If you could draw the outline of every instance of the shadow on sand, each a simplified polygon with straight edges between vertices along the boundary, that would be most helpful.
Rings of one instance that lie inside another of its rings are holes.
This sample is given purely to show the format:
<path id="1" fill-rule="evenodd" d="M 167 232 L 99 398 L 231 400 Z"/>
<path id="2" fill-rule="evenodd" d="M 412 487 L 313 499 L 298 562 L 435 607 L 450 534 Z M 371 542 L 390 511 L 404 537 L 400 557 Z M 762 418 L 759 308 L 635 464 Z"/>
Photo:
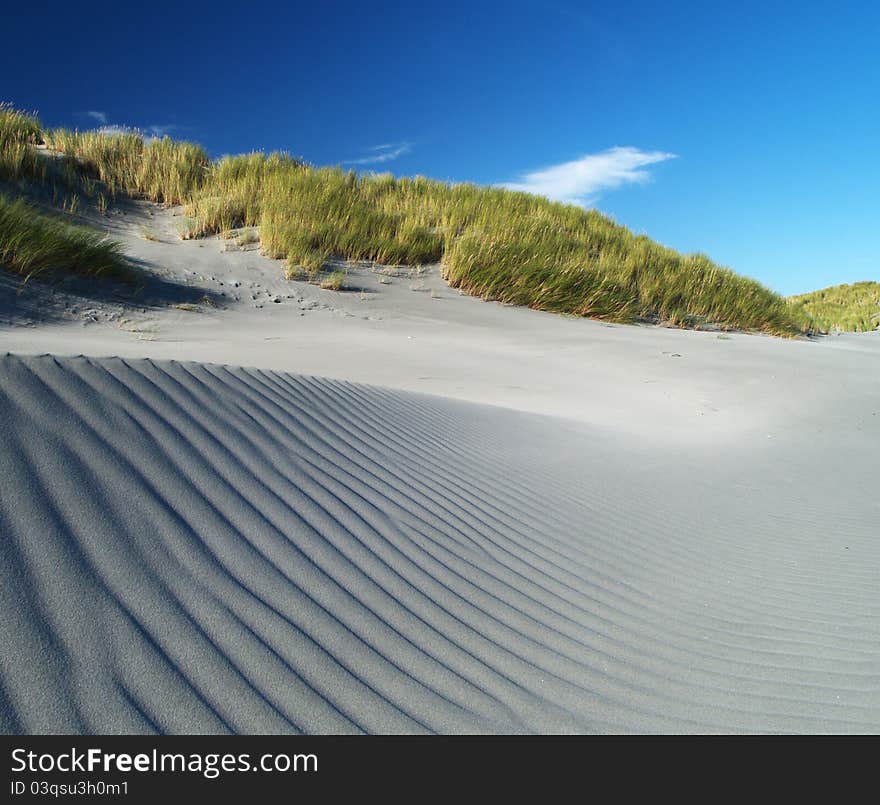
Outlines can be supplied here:
<path id="1" fill-rule="evenodd" d="M 128 257 L 128 263 L 134 271 L 136 281 L 127 283 L 105 279 L 97 279 L 57 273 L 25 281 L 19 276 L 0 269 L 0 326 L 33 326 L 43 323 L 57 323 L 80 319 L 86 322 L 91 317 L 96 321 L 114 314 L 121 315 L 130 310 L 153 310 L 183 304 L 204 304 L 221 308 L 227 300 L 221 295 L 203 287 L 190 286 L 157 276 L 148 263 Z"/>

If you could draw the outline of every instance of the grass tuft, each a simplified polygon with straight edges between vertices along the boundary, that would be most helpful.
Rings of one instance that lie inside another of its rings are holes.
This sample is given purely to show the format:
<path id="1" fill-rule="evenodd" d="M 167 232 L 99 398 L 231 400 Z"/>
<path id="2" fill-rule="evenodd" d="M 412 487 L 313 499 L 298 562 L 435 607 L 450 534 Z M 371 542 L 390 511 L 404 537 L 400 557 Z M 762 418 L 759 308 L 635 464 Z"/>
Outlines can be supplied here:
<path id="1" fill-rule="evenodd" d="M 43 143 L 42 135 L 43 131 L 42 126 L 36 114 L 16 110 L 10 103 L 0 102 L 0 142 L 14 142 L 24 144 L 35 145 Z"/>
<path id="2" fill-rule="evenodd" d="M 43 214 L 22 200 L 12 201 L 0 194 L 0 265 L 27 279 L 52 271 L 67 272 L 93 277 L 109 275 L 121 279 L 129 279 L 130 272 L 125 263 L 121 245 L 90 229 L 71 225 L 55 217 Z"/>
<path id="3" fill-rule="evenodd" d="M 185 203 L 204 182 L 209 168 L 209 159 L 201 146 L 181 141 L 175 141 L 168 137 L 145 140 L 137 131 L 111 134 L 93 131 L 75 132 L 62 129 L 47 132 L 46 141 L 49 148 L 76 164 L 80 182 L 99 181 L 107 188 L 112 196 L 120 194 L 170 205 Z"/>
<path id="4" fill-rule="evenodd" d="M 346 272 L 342 271 L 334 271 L 320 278 L 318 282 L 321 289 L 338 291 L 343 289 L 346 276 Z"/>

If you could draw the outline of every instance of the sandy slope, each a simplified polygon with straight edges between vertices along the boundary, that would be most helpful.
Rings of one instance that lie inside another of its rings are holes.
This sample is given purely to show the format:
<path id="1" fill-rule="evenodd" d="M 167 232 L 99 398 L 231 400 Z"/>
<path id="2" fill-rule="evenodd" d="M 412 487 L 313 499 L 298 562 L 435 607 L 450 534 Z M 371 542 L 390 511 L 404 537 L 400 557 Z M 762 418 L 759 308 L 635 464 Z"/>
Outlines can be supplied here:
<path id="1" fill-rule="evenodd" d="M 686 441 L 712 448 L 758 442 L 790 432 L 793 440 L 829 431 L 827 417 L 833 417 L 841 437 L 855 439 L 877 410 L 880 333 L 839 336 L 808 343 L 748 335 L 612 325 L 483 302 L 446 287 L 435 265 L 412 277 L 406 268 L 389 278 L 366 266 L 351 267 L 347 292 L 338 293 L 283 279 L 281 263 L 261 256 L 255 247 L 231 252 L 229 243 L 216 238 L 181 242 L 175 231 L 178 214 L 149 204 L 131 203 L 110 219 L 95 215 L 91 223 L 108 228 L 151 279 L 134 304 L 114 295 L 102 299 L 72 283 L 48 289 L 36 282 L 23 289 L 0 273 L 0 351 L 39 354 L 145 357 L 241 365 L 337 378 L 571 418 L 677 446 Z M 141 236 L 144 226 L 158 239 L 149 242 Z"/>
<path id="2" fill-rule="evenodd" d="M 822 477 L 814 465 L 775 461 L 771 453 L 730 460 L 686 450 L 674 456 L 572 423 L 432 397 L 262 371 L 148 361 L 4 357 L 0 363 L 2 437 L 2 719 L 5 730 L 319 731 L 870 730 L 880 729 L 880 555 L 875 530 L 879 505 L 848 479 Z"/>
<path id="3" fill-rule="evenodd" d="M 107 224 L 144 268 L 149 280 L 135 303 L 74 283 L 51 289 L 0 282 L 0 354 L 115 357 L 0 357 L 0 562 L 0 725 L 4 730 L 141 731 L 517 731 L 880 731 L 880 505 L 875 474 L 880 445 L 880 336 L 876 334 L 799 341 L 601 324 L 483 303 L 447 289 L 434 268 L 385 280 L 367 265 L 352 269 L 346 294 L 283 281 L 277 264 L 252 251 L 225 251 L 223 241 L 176 241 L 173 213 L 134 204 Z M 146 223 L 158 240 L 139 235 Z"/>

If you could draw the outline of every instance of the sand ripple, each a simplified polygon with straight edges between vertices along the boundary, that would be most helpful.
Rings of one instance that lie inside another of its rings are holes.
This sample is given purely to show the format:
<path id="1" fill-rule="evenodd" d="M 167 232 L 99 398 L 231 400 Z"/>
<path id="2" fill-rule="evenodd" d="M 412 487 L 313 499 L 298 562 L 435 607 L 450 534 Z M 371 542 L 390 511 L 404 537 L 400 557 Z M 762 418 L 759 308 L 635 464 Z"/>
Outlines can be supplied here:
<path id="1" fill-rule="evenodd" d="M 880 546 L 875 535 L 878 505 L 861 494 L 824 493 L 812 467 L 767 466 L 744 484 L 741 469 L 717 460 L 648 450 L 561 420 L 338 381 L 211 365 L 139 360 L 0 356 L 0 646 L 0 727 L 9 732 L 303 732 L 880 731 Z"/>

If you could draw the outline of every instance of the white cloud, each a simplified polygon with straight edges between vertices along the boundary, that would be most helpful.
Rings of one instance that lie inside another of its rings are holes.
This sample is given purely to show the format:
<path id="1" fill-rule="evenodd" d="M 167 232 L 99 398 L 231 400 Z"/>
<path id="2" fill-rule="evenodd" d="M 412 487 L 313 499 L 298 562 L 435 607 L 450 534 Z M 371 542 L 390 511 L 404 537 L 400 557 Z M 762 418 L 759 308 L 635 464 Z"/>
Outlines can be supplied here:
<path id="1" fill-rule="evenodd" d="M 114 135 L 134 133 L 141 133 L 137 129 L 121 125 L 117 125 L 102 125 L 97 130 L 100 134 Z"/>
<path id="2" fill-rule="evenodd" d="M 143 128 L 139 128 L 116 124 L 98 126 L 97 132 L 104 134 L 112 135 L 127 134 L 136 134 L 140 135 L 148 142 L 156 139 L 160 139 L 168 134 L 175 128 L 173 125 L 150 125 Z"/>
<path id="3" fill-rule="evenodd" d="M 149 137 L 160 139 L 170 134 L 171 131 L 176 128 L 173 124 L 157 125 L 153 124 L 146 127 L 143 131 Z"/>
<path id="4" fill-rule="evenodd" d="M 88 111 L 84 113 L 87 116 L 94 119 L 98 124 L 103 125 L 107 125 L 107 116 L 105 112 L 99 111 Z"/>
<path id="5" fill-rule="evenodd" d="M 406 142 L 399 143 L 387 143 L 369 148 L 370 155 L 361 158 L 343 161 L 343 164 L 360 165 L 385 163 L 393 160 L 411 151 L 411 145 Z"/>
<path id="6" fill-rule="evenodd" d="M 658 151 L 645 152 L 633 147 L 615 147 L 599 153 L 586 155 L 576 160 L 551 166 L 524 174 L 519 181 L 502 184 L 505 188 L 540 195 L 552 200 L 586 206 L 593 204 L 601 193 L 631 183 L 645 183 L 651 176 L 643 167 L 675 158 L 675 154 Z"/>

